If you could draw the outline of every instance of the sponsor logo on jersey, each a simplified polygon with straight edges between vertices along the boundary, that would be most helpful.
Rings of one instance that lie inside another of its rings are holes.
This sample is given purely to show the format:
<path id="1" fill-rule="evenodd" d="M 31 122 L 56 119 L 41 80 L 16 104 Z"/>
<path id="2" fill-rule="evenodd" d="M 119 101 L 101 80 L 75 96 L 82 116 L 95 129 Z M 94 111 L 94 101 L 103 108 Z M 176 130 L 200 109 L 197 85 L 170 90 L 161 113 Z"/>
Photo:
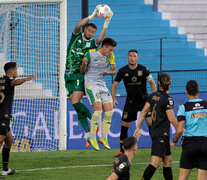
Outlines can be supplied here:
<path id="1" fill-rule="evenodd" d="M 132 78 L 132 82 L 137 82 L 137 78 L 135 76 L 133 77 Z"/>
<path id="2" fill-rule="evenodd" d="M 120 171 L 121 170 L 125 167 L 125 163 L 121 163 L 119 166 Z"/>
<path id="3" fill-rule="evenodd" d="M 193 106 L 195 106 L 193 109 L 193 110 L 198 109 L 203 109 L 204 107 L 205 106 L 201 106 L 200 103 L 197 103 Z"/>
<path id="4" fill-rule="evenodd" d="M 128 77 L 130 75 L 127 73 L 123 76 Z"/>
<path id="5" fill-rule="evenodd" d="M 143 71 L 138 71 L 138 76 L 142 76 L 143 75 Z"/>
<path id="6" fill-rule="evenodd" d="M 160 99 L 160 97 L 158 96 L 154 96 L 153 95 L 152 100 L 159 101 Z"/>
<path id="7" fill-rule="evenodd" d="M 193 113 L 191 116 L 192 120 L 193 118 L 206 117 L 207 115 L 207 113 L 205 112 L 201 112 L 199 113 Z"/>
<path id="8" fill-rule="evenodd" d="M 128 112 L 125 112 L 124 110 L 123 119 L 127 119 L 128 115 Z"/>

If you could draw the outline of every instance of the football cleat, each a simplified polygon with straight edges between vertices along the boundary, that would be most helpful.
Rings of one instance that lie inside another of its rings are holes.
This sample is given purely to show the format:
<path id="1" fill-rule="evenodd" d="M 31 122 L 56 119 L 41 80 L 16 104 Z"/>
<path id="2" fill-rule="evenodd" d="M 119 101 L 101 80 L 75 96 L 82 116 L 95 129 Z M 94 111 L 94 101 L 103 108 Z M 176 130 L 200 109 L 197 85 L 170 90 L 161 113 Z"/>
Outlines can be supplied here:
<path id="1" fill-rule="evenodd" d="M 103 144 L 104 147 L 109 150 L 111 149 L 108 143 L 108 140 L 101 137 L 99 140 L 100 143 Z"/>
<path id="2" fill-rule="evenodd" d="M 89 136 L 88 140 L 92 146 L 95 150 L 100 151 L 100 148 L 99 147 L 96 139 L 91 139 Z"/>
<path id="3" fill-rule="evenodd" d="M 2 176 L 13 175 L 17 172 L 16 171 L 12 169 L 8 169 L 8 171 L 4 171 L 4 169 L 2 172 Z"/>
<path id="4" fill-rule="evenodd" d="M 85 147 L 88 148 L 91 144 L 87 138 Z"/>

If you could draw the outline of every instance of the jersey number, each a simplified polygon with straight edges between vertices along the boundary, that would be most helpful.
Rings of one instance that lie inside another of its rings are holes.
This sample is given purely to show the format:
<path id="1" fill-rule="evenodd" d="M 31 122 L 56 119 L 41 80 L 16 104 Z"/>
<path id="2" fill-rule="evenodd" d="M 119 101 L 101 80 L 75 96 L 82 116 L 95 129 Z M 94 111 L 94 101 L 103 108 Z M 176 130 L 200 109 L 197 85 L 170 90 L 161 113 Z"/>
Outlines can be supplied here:
<path id="1" fill-rule="evenodd" d="M 77 86 L 79 86 L 79 80 L 77 80 Z"/>
<path id="2" fill-rule="evenodd" d="M 156 108 L 157 104 L 154 104 L 151 117 L 153 121 L 156 121 Z"/>
<path id="3" fill-rule="evenodd" d="M 2 92 L 0 92 L 0 103 L 2 103 L 5 97 L 4 93 Z"/>

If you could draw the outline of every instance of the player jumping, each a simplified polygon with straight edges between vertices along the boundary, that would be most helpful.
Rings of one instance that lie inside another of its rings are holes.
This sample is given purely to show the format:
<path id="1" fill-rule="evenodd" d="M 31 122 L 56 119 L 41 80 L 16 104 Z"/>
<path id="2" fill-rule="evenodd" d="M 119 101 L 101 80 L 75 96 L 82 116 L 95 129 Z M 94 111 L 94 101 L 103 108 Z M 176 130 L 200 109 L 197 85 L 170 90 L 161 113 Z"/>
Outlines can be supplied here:
<path id="1" fill-rule="evenodd" d="M 106 149 L 110 149 L 107 138 L 107 135 L 111 125 L 111 120 L 113 113 L 113 103 L 112 98 L 106 86 L 104 78 L 104 74 L 111 75 L 117 74 L 116 73 L 115 59 L 113 53 L 117 44 L 113 39 L 109 38 L 103 39 L 102 48 L 89 50 L 86 54 L 82 64 L 80 70 L 83 74 L 85 71 L 85 90 L 88 98 L 94 109 L 93 115 L 91 119 L 91 127 L 90 136 L 88 139 L 95 150 L 100 150 L 96 138 L 96 130 L 99 124 L 99 119 L 102 113 L 102 108 L 104 111 L 104 117 L 102 123 L 102 136 L 99 140 L 100 143 L 103 144 Z M 111 70 L 106 69 L 110 65 Z"/>
<path id="2" fill-rule="evenodd" d="M 78 23 L 73 31 L 71 39 L 67 49 L 66 65 L 65 78 L 65 85 L 68 92 L 67 93 L 68 96 L 71 100 L 73 106 L 77 113 L 79 121 L 80 121 L 81 125 L 85 131 L 86 133 L 86 140 L 89 136 L 90 129 L 88 123 L 87 118 L 91 119 L 91 114 L 87 107 L 82 103 L 81 104 L 81 100 L 84 94 L 84 74 L 80 73 L 80 66 L 82 62 L 82 60 L 86 52 L 90 49 L 97 48 L 102 42 L 106 34 L 108 26 L 113 15 L 113 14 L 112 10 L 109 16 L 105 21 L 104 24 L 103 29 L 99 37 L 95 40 L 93 38 L 96 32 L 97 28 L 95 24 L 91 23 L 87 24 L 88 22 L 96 17 L 97 11 L 98 5 L 90 16 L 83 19 Z M 84 25 L 85 26 L 83 35 L 81 32 L 81 29 Z"/>
<path id="3" fill-rule="evenodd" d="M 16 63 L 14 62 L 9 62 L 4 65 L 4 70 L 6 75 L 0 78 L 0 148 L 2 145 L 4 141 L 6 143 L 5 144 L 2 151 L 2 156 L 3 168 L 2 175 L 4 176 L 11 175 L 15 174 L 16 171 L 12 169 L 8 168 L 10 150 L 12 145 L 13 140 L 11 131 L 9 126 L 10 126 L 11 113 L 12 109 L 12 104 L 14 96 L 14 86 L 20 85 L 27 81 L 29 81 L 35 79 L 35 76 L 28 76 L 30 77 L 14 80 L 17 76 L 17 70 Z"/>

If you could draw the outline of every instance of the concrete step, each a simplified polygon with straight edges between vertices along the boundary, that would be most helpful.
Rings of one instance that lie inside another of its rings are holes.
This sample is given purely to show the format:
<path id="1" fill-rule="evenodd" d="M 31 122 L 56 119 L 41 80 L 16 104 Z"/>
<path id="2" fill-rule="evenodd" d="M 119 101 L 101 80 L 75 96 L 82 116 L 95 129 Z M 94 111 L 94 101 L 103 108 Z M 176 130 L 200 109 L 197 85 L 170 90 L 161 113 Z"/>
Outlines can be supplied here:
<path id="1" fill-rule="evenodd" d="M 179 34 L 206 34 L 207 32 L 207 26 L 203 26 L 205 27 L 178 27 L 178 30 Z"/>
<path id="2" fill-rule="evenodd" d="M 188 19 L 194 20 L 192 19 L 199 20 L 203 20 L 203 19 L 207 20 L 207 12 L 163 12 L 162 15 L 162 19 L 169 19 L 173 20 L 174 19 L 176 20 L 181 19 L 185 19 L 190 20 Z"/>
<path id="3" fill-rule="evenodd" d="M 198 41 L 207 40 L 207 33 L 205 34 L 189 34 L 187 35 L 188 41 L 193 41 L 197 40 Z"/>
<path id="4" fill-rule="evenodd" d="M 200 12 L 207 12 L 207 4 L 193 4 L 195 5 L 187 4 L 174 4 L 176 5 L 172 4 L 173 5 L 169 4 L 165 4 L 167 5 L 160 4 L 158 7 L 158 11 L 163 12 L 197 12 L 195 11 Z"/>
<path id="5" fill-rule="evenodd" d="M 148 5 L 153 5 L 153 0 L 144 0 L 144 3 Z"/>
<path id="6" fill-rule="evenodd" d="M 19 86 L 16 86 L 15 89 L 21 90 L 25 89 L 26 90 L 33 89 L 33 90 L 37 89 L 35 90 L 42 89 L 42 83 L 36 83 L 32 81 L 27 81 L 29 82 L 26 82 L 23 84 Z"/>
<path id="7" fill-rule="evenodd" d="M 198 48 L 202 48 L 207 49 L 207 40 L 203 40 L 201 41 L 196 41 L 196 47 Z"/>
<path id="8" fill-rule="evenodd" d="M 188 19 L 190 20 L 170 20 L 170 26 L 172 27 L 181 26 L 185 26 L 185 27 L 189 26 L 193 27 L 193 26 L 197 27 L 201 26 L 199 27 L 207 26 L 207 19 L 205 20 L 194 20 Z"/>
<path id="9" fill-rule="evenodd" d="M 204 51 L 203 49 L 189 48 L 177 48 L 173 47 L 169 48 L 164 48 L 163 46 L 163 50 L 162 52 L 164 56 L 175 56 L 173 55 L 182 56 L 188 56 L 192 55 L 193 56 L 197 55 L 200 56 L 204 55 Z M 138 49 L 140 58 L 141 57 L 148 56 L 159 56 L 160 54 L 160 48 L 156 47 L 158 48 L 146 49 Z M 120 50 L 116 50 L 116 59 L 120 59 L 121 57 L 125 57 L 127 56 L 127 52 L 126 49 L 118 49 Z"/>
<path id="10" fill-rule="evenodd" d="M 27 90 L 23 90 L 19 91 L 18 89 L 15 89 L 15 98 L 29 99 L 32 98 L 47 98 L 52 97 L 52 91 L 50 90 L 42 90 L 44 89 L 40 90 L 33 89 Z"/>

